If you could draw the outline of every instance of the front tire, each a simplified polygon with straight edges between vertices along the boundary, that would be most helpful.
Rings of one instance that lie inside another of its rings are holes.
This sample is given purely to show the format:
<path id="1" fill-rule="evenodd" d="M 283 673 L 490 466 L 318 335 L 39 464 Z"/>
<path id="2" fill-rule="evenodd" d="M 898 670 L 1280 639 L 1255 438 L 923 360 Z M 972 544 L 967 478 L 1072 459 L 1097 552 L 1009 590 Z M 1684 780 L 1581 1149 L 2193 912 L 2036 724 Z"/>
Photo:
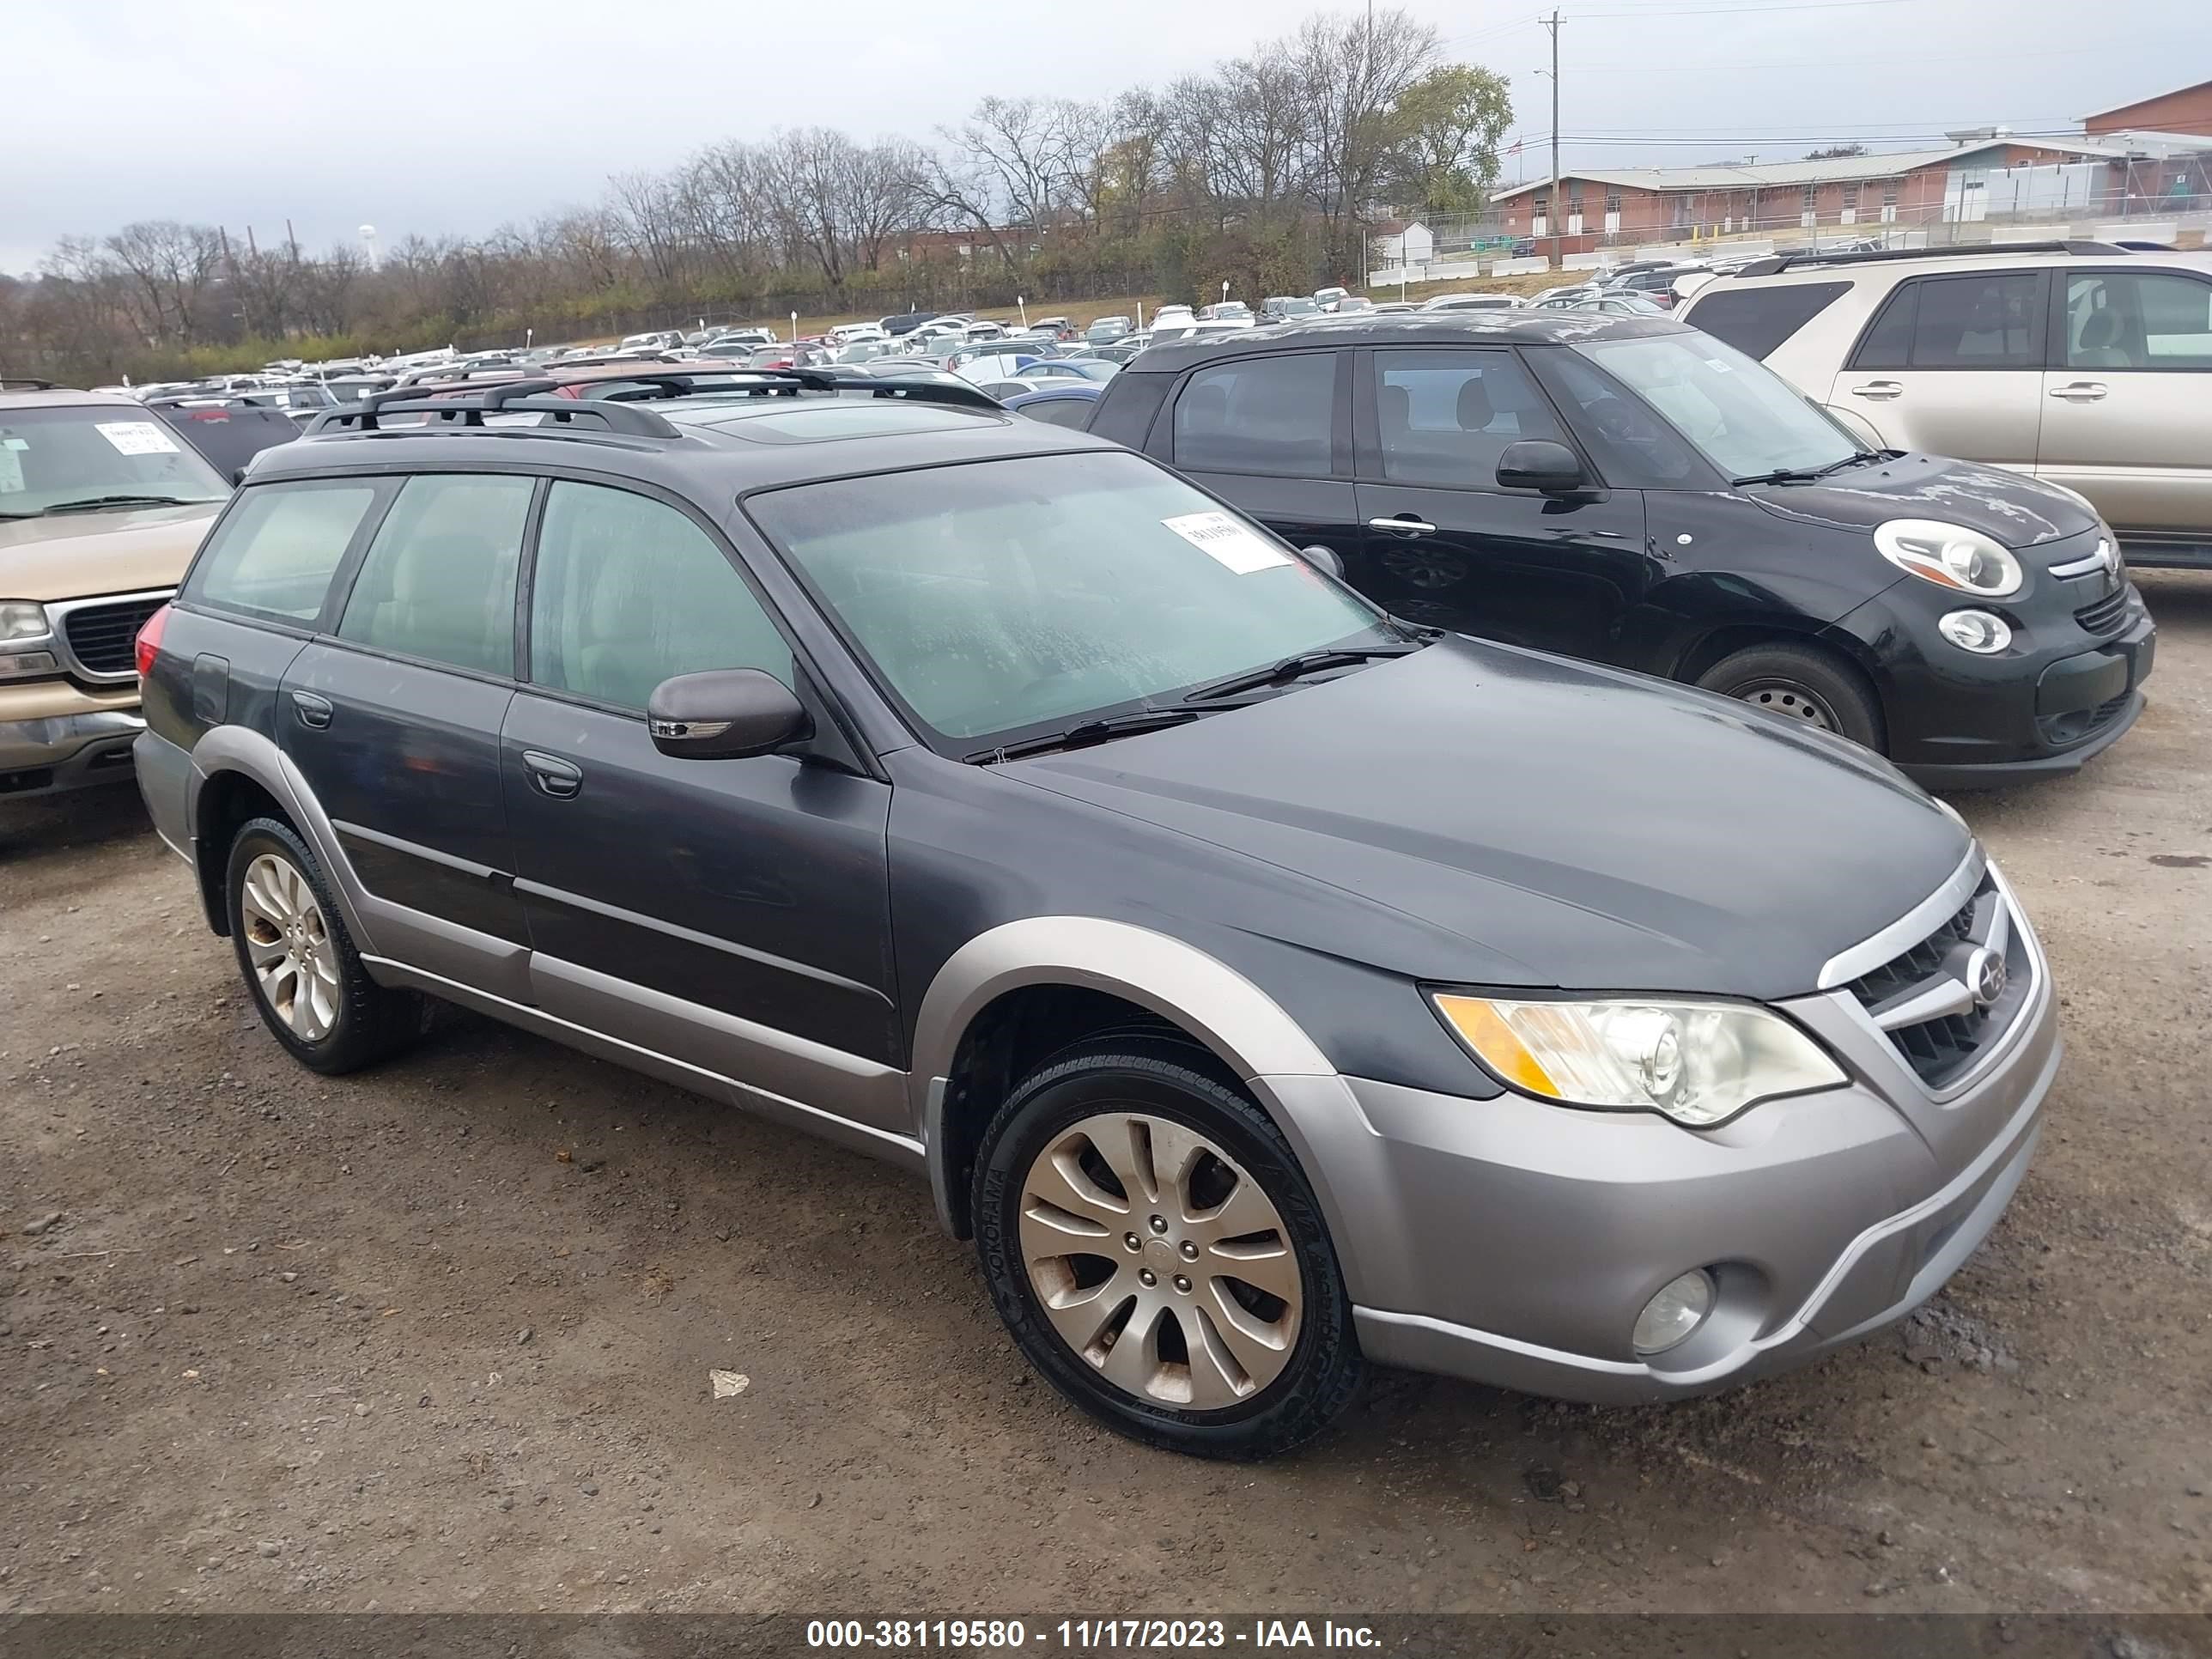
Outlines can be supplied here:
<path id="1" fill-rule="evenodd" d="M 1781 718 L 1841 736 L 1879 754 L 1887 752 L 1880 706 L 1873 692 L 1855 668 L 1821 648 L 1793 643 L 1774 643 L 1749 647 L 1730 654 L 1698 677 L 1699 687 L 1745 702 Z"/>
<path id="2" fill-rule="evenodd" d="M 994 1303 L 1024 1354 L 1068 1399 L 1119 1432 L 1164 1449 L 1210 1456 L 1256 1460 L 1286 1449 L 1321 1432 L 1351 1401 L 1364 1373 L 1347 1293 L 1318 1205 L 1283 1135 L 1248 1097 L 1204 1069 L 1204 1059 L 1184 1047 L 1124 1036 L 1064 1053 L 1018 1085 L 985 1132 L 973 1197 L 978 1250 Z"/>
<path id="3" fill-rule="evenodd" d="M 225 890 L 231 937 L 246 986 L 271 1035 L 301 1063 L 325 1075 L 347 1073 L 386 1058 L 422 1030 L 424 1004 L 416 994 L 379 987 L 368 975 L 314 856 L 289 825 L 265 817 L 246 823 L 234 841 L 227 865 Z"/>

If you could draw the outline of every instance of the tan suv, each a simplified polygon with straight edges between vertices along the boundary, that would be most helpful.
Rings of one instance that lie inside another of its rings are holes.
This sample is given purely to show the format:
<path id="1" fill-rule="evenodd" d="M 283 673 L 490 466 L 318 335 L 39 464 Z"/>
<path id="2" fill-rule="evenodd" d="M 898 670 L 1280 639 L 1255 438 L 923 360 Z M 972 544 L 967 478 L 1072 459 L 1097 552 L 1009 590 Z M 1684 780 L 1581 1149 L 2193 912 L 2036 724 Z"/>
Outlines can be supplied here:
<path id="1" fill-rule="evenodd" d="M 131 778 L 131 744 L 143 726 L 133 650 L 138 629 L 173 589 L 230 488 L 208 463 L 155 415 L 130 398 L 57 388 L 40 381 L 0 380 L 0 799 Z"/>
<path id="2" fill-rule="evenodd" d="M 2076 490 L 2112 526 L 2124 554 L 2135 565 L 2212 567 L 2212 253 L 2132 251 L 2106 244 L 2074 242 L 1781 257 L 1760 260 L 1699 288 L 1677 317 L 1765 362 L 1870 443 L 2002 465 Z"/>

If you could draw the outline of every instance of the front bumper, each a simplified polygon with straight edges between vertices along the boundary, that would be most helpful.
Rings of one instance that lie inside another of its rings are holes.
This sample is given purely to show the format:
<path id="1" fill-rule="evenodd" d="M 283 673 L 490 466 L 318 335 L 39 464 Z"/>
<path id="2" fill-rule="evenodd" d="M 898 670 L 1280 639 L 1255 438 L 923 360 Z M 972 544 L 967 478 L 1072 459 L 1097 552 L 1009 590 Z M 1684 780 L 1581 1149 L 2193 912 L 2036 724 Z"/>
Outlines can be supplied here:
<path id="1" fill-rule="evenodd" d="M 1295 1111 L 1307 1168 L 1324 1171 L 1321 1195 L 1340 1248 L 1364 1349 L 1374 1360 L 1565 1399 L 1626 1404 L 1700 1394 L 1795 1365 L 1901 1318 L 1937 1291 L 1992 1229 L 2027 1170 L 2061 1054 L 2054 994 L 2030 934 L 2038 973 L 2032 997 L 1966 1085 L 1932 1094 L 1841 991 L 1783 1005 L 1828 1045 L 1853 1079 L 1846 1088 L 1765 1104 L 1715 1131 L 1691 1132 L 1652 1115 L 1575 1111 L 1512 1094 L 1474 1101 L 1358 1079 L 1266 1079 L 1293 1108 L 1321 1104 L 1298 1095 L 1336 1085 L 1352 1117 L 1311 1133 L 1316 1114 Z M 1630 1333 L 1646 1300 L 1675 1275 L 1702 1266 L 1719 1286 L 1715 1312 L 1680 1348 L 1647 1358 L 1634 1352 Z"/>
<path id="2" fill-rule="evenodd" d="M 1887 594 L 1879 604 L 1897 614 L 1890 651 L 1878 679 L 1887 724 L 1890 758 L 1915 781 L 1931 790 L 1988 787 L 2071 772 L 2115 743 L 2131 727 L 2144 706 L 2143 687 L 2155 660 L 2155 627 L 2141 597 L 2130 585 L 2112 631 L 2093 635 L 2076 623 L 2070 595 L 2048 599 L 2033 618 L 2001 605 L 1989 605 L 2015 627 L 2015 646 L 1995 657 L 1977 659 L 1933 637 L 1933 616 L 1905 617 L 1904 611 L 1932 603 L 1917 591 Z M 1872 619 L 1855 612 L 1855 628 Z"/>
<path id="3" fill-rule="evenodd" d="M 0 799 L 43 794 L 101 783 L 125 781 L 131 776 L 131 744 L 145 726 L 137 708 L 102 708 L 22 720 L 0 722 Z"/>

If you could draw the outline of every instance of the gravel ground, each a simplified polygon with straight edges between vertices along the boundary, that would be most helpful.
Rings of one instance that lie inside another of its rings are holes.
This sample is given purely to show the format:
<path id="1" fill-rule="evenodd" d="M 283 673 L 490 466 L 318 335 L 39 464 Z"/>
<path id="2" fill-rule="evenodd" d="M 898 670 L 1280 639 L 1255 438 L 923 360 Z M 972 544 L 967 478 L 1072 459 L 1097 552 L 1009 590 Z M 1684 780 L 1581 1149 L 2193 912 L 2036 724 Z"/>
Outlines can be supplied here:
<path id="1" fill-rule="evenodd" d="M 2163 632 L 2152 707 L 2120 746 L 2075 779 L 1958 803 L 2007 866 L 2055 960 L 2069 1048 L 2039 1161 L 1995 1236 L 1918 1319 L 1804 1372 L 1687 1406 L 1604 1411 L 1384 1373 L 1340 1429 L 1297 1457 L 1252 1469 L 1149 1453 L 1093 1428 L 1030 1376 L 993 1317 L 970 1253 L 936 1232 L 923 1187 L 881 1167 L 492 1024 L 459 1018 L 418 1052 L 371 1074 L 326 1081 L 295 1068 L 261 1030 L 179 863 L 152 838 L 130 790 L 0 812 L 0 1610 L 448 1609 L 1184 1613 L 1281 1610 L 2212 1610 L 2212 1146 L 2203 1086 L 2212 1075 L 2212 576 L 2145 574 Z M 742 1373 L 744 1392 L 715 1399 L 709 1370 Z"/>

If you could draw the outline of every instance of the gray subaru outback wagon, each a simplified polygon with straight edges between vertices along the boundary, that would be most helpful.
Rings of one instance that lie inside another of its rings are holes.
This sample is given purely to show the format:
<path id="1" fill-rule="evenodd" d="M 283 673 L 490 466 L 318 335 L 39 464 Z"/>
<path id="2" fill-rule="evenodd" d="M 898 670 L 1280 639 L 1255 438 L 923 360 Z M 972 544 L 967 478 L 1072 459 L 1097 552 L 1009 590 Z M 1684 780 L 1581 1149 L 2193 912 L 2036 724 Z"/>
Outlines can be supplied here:
<path id="1" fill-rule="evenodd" d="M 435 997 L 910 1167 L 929 1180 L 945 1228 L 974 1238 L 995 1304 L 1026 1358 L 1073 1401 L 1125 1432 L 1188 1452 L 1260 1456 L 1312 1435 L 1346 1404 L 1370 1360 L 1589 1401 L 1689 1395 L 1794 1364 L 1899 1318 L 1938 1288 L 1989 1231 L 2025 1173 L 2060 1051 L 2048 968 L 2011 890 L 1958 819 L 1867 752 L 1699 690 L 1399 623 L 1224 504 L 1142 455 L 1000 411 L 965 389 L 792 373 L 700 391 L 674 371 L 616 402 L 579 406 L 525 381 L 459 400 L 374 399 L 261 456 L 138 649 L 147 685 L 137 772 L 161 835 L 186 861 L 274 1038 L 312 1069 L 342 1073 L 392 1054 Z"/>

